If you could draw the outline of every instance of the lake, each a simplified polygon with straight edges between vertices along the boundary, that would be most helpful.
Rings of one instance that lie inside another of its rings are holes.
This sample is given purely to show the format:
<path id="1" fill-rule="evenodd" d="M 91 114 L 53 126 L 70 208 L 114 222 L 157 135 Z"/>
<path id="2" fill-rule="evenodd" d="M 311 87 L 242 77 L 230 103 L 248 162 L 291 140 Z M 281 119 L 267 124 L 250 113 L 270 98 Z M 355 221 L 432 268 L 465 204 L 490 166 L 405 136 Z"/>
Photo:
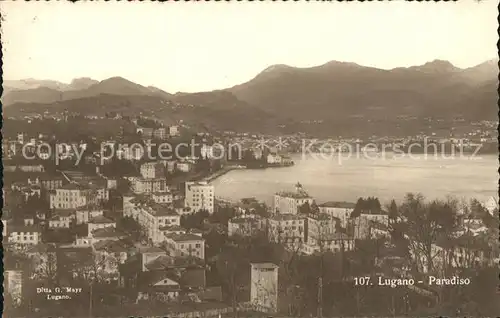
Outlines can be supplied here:
<path id="1" fill-rule="evenodd" d="M 494 155 L 484 155 L 474 158 L 465 157 L 451 159 L 419 156 L 421 158 L 398 157 L 388 154 L 374 158 L 355 157 L 339 161 L 337 158 L 318 158 L 310 154 L 306 156 L 298 155 L 291 156 L 296 165 L 289 167 L 248 170 L 234 170 L 213 181 L 216 196 L 224 199 L 237 200 L 246 197 L 253 197 L 271 204 L 275 192 L 283 190 L 293 190 L 296 183 L 300 182 L 309 193 L 319 203 L 327 201 L 346 201 L 355 202 L 359 197 L 376 196 L 384 203 L 392 199 L 401 200 L 407 192 L 421 193 L 427 198 L 444 198 L 449 195 L 461 198 L 476 198 L 481 201 L 493 196 L 497 197 L 498 179 L 498 157 Z"/>

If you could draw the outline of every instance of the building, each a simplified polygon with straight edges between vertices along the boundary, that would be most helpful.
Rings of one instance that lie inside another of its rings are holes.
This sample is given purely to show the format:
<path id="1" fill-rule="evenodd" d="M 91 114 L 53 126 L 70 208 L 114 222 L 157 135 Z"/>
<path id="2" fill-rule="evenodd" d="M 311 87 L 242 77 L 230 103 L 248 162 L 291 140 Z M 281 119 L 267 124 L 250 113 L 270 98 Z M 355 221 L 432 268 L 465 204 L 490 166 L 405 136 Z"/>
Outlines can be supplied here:
<path id="1" fill-rule="evenodd" d="M 274 201 L 273 212 L 281 214 L 297 214 L 300 207 L 306 203 L 310 205 L 313 203 L 313 199 L 302 187 L 299 183 L 296 186 L 296 192 L 285 192 L 287 191 L 276 193 L 274 196 Z"/>
<path id="2" fill-rule="evenodd" d="M 39 227 L 34 225 L 9 225 L 8 232 L 7 231 L 8 237 L 8 243 L 14 243 L 31 245 L 35 245 L 40 243 L 42 238 L 41 231 Z"/>
<path id="3" fill-rule="evenodd" d="M 157 179 L 164 178 L 165 176 L 165 166 L 162 164 L 158 162 L 149 162 L 142 164 L 140 168 L 140 172 L 143 178 L 148 179 Z"/>
<path id="4" fill-rule="evenodd" d="M 179 130 L 179 126 L 175 125 L 169 127 L 169 135 L 175 137 L 175 136 L 179 136 L 180 134 Z"/>
<path id="5" fill-rule="evenodd" d="M 55 229 L 60 228 L 65 228 L 69 229 L 72 222 L 76 217 L 76 210 L 74 209 L 55 209 L 53 212 L 52 216 L 49 220 L 49 228 Z"/>
<path id="6" fill-rule="evenodd" d="M 255 310 L 272 313 L 276 313 L 278 309 L 278 266 L 271 263 L 251 263 L 251 280 L 250 301 Z"/>
<path id="7" fill-rule="evenodd" d="M 267 155 L 266 160 L 268 164 L 273 165 L 280 165 L 282 162 L 282 158 L 279 154 L 275 154 L 271 153 Z"/>
<path id="8" fill-rule="evenodd" d="M 181 172 L 186 173 L 190 172 L 193 168 L 193 164 L 190 162 L 185 161 L 181 162 L 177 162 L 176 165 L 176 170 Z"/>
<path id="9" fill-rule="evenodd" d="M 320 253 L 329 252 L 336 253 L 342 251 L 348 251 L 353 250 L 355 246 L 355 242 L 354 237 L 348 235 L 344 233 L 329 233 L 316 237 L 312 236 L 308 238 L 308 243 L 303 246 L 302 251 L 307 254 Z"/>
<path id="10" fill-rule="evenodd" d="M 167 182 L 165 178 L 154 179 L 134 178 L 130 178 L 131 186 L 131 190 L 135 193 L 144 193 L 163 192 L 167 192 L 169 189 L 167 185 Z"/>
<path id="11" fill-rule="evenodd" d="M 371 237 L 372 228 L 374 224 L 378 224 L 377 227 L 388 226 L 389 222 L 388 214 L 382 214 L 384 213 L 376 214 L 369 214 L 361 213 L 359 217 L 350 219 L 348 227 L 352 227 L 352 233 L 356 239 L 362 239 Z"/>
<path id="12" fill-rule="evenodd" d="M 179 257 L 188 256 L 196 257 L 200 259 L 205 259 L 205 242 L 203 238 L 197 235 L 187 233 L 189 234 L 169 234 L 165 236 L 165 245 L 172 255 Z"/>
<path id="13" fill-rule="evenodd" d="M 50 176 L 46 175 L 39 178 L 39 182 L 42 188 L 48 190 L 54 190 L 58 188 L 62 188 L 64 183 L 64 178 L 61 176 Z"/>
<path id="14" fill-rule="evenodd" d="M 238 218 L 233 218 L 228 221 L 228 236 L 230 237 L 235 235 L 244 236 L 250 237 L 263 230 L 264 226 L 263 220 L 259 218 L 245 217 L 236 217 Z"/>
<path id="15" fill-rule="evenodd" d="M 76 224 L 86 224 L 92 219 L 98 216 L 102 216 L 103 215 L 103 211 L 102 209 L 97 207 L 98 206 L 83 206 L 85 207 L 81 207 L 76 210 Z"/>
<path id="16" fill-rule="evenodd" d="M 180 215 L 171 207 L 161 204 L 157 204 L 150 201 L 136 200 L 135 205 L 132 209 L 130 216 L 137 220 L 139 224 L 144 227 L 149 241 L 154 244 L 159 244 L 165 240 L 165 235 L 169 233 L 160 229 L 167 226 L 180 226 Z"/>
<path id="17" fill-rule="evenodd" d="M 153 192 L 151 196 L 154 202 L 162 204 L 169 204 L 173 202 L 173 194 L 170 192 Z"/>
<path id="18" fill-rule="evenodd" d="M 268 219 L 268 234 L 270 241 L 279 243 L 288 244 L 302 244 L 305 240 L 305 221 L 304 217 L 294 214 L 278 214 Z"/>
<path id="19" fill-rule="evenodd" d="M 200 181 L 198 182 L 186 182 L 185 189 L 185 207 L 190 207 L 193 212 L 197 212 L 201 210 L 207 210 L 211 215 L 214 211 L 214 205 L 215 195 L 214 186 L 204 181 Z"/>
<path id="20" fill-rule="evenodd" d="M 49 196 L 50 208 L 61 209 L 75 209 L 89 204 L 93 204 L 97 203 L 97 193 L 89 188 L 75 183 L 70 183 L 62 187 L 52 190 Z"/>
<path id="21" fill-rule="evenodd" d="M 88 233 L 91 233 L 95 231 L 95 230 L 109 228 L 116 228 L 116 222 L 105 217 L 101 215 L 99 215 L 95 217 L 88 221 Z"/>
<path id="22" fill-rule="evenodd" d="M 329 201 L 318 205 L 319 211 L 322 213 L 327 214 L 331 216 L 340 220 L 340 226 L 346 227 L 351 214 L 354 209 L 356 204 L 354 203 L 345 202 Z"/>
<path id="23" fill-rule="evenodd" d="M 339 220 L 327 214 L 321 213 L 319 214 L 311 214 L 307 216 L 307 225 L 306 242 L 310 243 L 311 239 L 318 239 L 322 237 L 336 232 L 337 224 Z"/>
<path id="24" fill-rule="evenodd" d="M 18 269 L 5 269 L 4 274 L 4 291 L 5 295 L 10 295 L 15 306 L 19 306 L 22 302 L 23 288 L 23 271 Z"/>
<path id="25" fill-rule="evenodd" d="M 156 129 L 153 132 L 153 137 L 156 139 L 162 140 L 166 139 L 168 135 L 166 129 L 167 128 L 161 127 Z"/>

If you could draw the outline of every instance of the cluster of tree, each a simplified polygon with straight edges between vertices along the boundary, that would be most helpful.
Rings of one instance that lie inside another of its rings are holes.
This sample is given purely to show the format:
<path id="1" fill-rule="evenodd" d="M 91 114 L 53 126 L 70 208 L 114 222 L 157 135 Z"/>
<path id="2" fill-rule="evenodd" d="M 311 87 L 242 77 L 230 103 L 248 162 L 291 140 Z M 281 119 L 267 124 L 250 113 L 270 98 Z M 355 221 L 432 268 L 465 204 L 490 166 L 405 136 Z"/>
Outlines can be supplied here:
<path id="1" fill-rule="evenodd" d="M 203 209 L 198 211 L 194 213 L 183 215 L 181 216 L 180 223 L 181 226 L 187 229 L 196 229 L 203 230 L 203 226 L 204 222 L 208 219 L 210 215 L 208 211 Z"/>
<path id="2" fill-rule="evenodd" d="M 351 218 L 354 218 L 359 216 L 362 214 L 377 214 L 381 212 L 382 210 L 381 205 L 378 198 L 373 197 L 372 197 L 365 198 L 359 198 L 353 211 L 351 214 Z"/>
<path id="3" fill-rule="evenodd" d="M 298 213 L 306 215 L 313 214 L 318 214 L 319 212 L 319 208 L 316 203 L 314 200 L 312 204 L 309 204 L 307 201 L 298 208 Z"/>

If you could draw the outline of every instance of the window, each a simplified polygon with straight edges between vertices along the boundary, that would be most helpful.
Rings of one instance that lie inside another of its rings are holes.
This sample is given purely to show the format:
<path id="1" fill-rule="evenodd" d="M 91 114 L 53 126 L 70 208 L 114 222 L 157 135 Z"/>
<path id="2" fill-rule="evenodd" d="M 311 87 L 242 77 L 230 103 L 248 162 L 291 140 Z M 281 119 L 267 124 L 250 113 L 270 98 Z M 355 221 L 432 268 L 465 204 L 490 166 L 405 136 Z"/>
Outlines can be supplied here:
<path id="1" fill-rule="evenodd" d="M 196 243 L 196 248 L 200 248 L 201 246 L 202 245 L 198 243 L 197 245 Z"/>

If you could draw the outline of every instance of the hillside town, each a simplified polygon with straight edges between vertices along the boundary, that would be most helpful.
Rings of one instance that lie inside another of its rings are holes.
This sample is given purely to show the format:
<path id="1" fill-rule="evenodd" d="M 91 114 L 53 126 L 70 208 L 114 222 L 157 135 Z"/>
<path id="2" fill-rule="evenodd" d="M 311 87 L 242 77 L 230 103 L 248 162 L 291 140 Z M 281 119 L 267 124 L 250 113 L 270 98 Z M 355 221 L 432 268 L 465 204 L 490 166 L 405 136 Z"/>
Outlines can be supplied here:
<path id="1" fill-rule="evenodd" d="M 453 308 L 453 313 L 486 314 L 496 311 L 495 302 L 482 306 L 489 298 L 488 287 L 478 287 L 477 281 L 498 270 L 498 200 L 493 197 L 483 203 L 476 200 L 465 202 L 451 198 L 428 202 L 420 194 L 410 194 L 396 202 L 381 202 L 376 198 L 361 198 L 356 202 L 338 202 L 333 192 L 330 202 L 317 202 L 300 182 L 275 194 L 270 206 L 251 197 L 233 201 L 219 197 L 212 181 L 231 169 L 277 168 L 294 164 L 289 155 L 273 146 L 232 148 L 234 139 L 193 132 L 183 125 L 146 127 L 145 119 L 132 120 L 135 130 L 122 129 L 116 140 L 95 136 L 90 139 L 57 144 L 58 136 L 18 134 L 15 139 L 4 139 L 3 234 L 5 277 L 5 311 L 12 317 L 82 316 L 95 317 L 122 316 L 129 312 L 146 316 L 190 317 L 243 316 L 306 316 L 360 315 L 367 311 L 381 315 L 411 315 L 434 309 Z M 199 141 L 191 153 L 180 154 L 168 159 L 156 159 L 159 150 L 152 145 L 162 142 L 172 145 L 188 139 Z M 436 277 L 448 279 L 455 276 L 468 281 L 459 297 L 450 288 L 452 284 L 408 284 L 408 281 L 425 281 Z M 137 141 L 140 147 L 121 147 L 126 141 Z M 372 286 L 362 285 L 360 278 L 380 282 Z M 367 307 L 362 304 L 376 300 L 379 305 Z M 384 287 L 385 280 L 397 285 Z M 103 152 L 103 148 L 110 150 L 113 155 Z M 472 296 L 481 289 L 483 294 Z"/>

